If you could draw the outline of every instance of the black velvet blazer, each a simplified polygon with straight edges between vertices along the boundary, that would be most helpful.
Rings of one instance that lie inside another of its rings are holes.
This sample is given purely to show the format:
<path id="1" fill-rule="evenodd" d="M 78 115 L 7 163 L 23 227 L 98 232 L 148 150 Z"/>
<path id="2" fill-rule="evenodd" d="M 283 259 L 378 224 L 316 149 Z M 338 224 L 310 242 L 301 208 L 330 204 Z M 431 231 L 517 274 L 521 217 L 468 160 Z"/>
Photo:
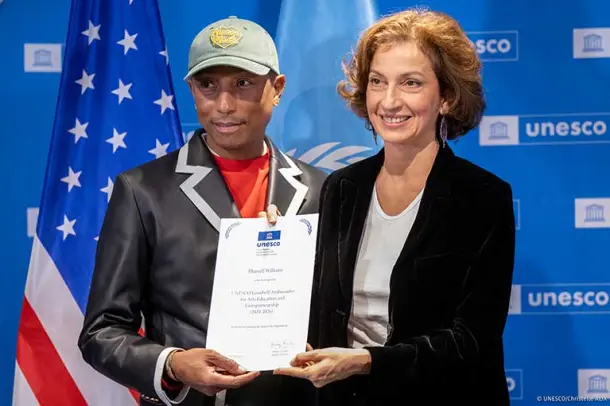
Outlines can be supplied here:
<path id="1" fill-rule="evenodd" d="M 504 368 L 503 335 L 509 304 L 514 262 L 515 227 L 511 186 L 497 176 L 455 155 L 448 146 L 440 149 L 427 182 L 415 222 L 391 275 L 389 305 L 389 335 L 385 346 L 369 348 L 372 355 L 371 373 L 328 385 L 317 392 L 318 406 L 351 405 L 446 405 L 460 402 L 498 406 L 510 405 Z M 355 264 L 375 181 L 384 160 L 384 150 L 377 155 L 332 173 L 324 184 L 320 201 L 320 226 L 311 315 L 310 342 L 316 348 L 347 347 L 347 327 L 352 305 L 352 293 Z"/>

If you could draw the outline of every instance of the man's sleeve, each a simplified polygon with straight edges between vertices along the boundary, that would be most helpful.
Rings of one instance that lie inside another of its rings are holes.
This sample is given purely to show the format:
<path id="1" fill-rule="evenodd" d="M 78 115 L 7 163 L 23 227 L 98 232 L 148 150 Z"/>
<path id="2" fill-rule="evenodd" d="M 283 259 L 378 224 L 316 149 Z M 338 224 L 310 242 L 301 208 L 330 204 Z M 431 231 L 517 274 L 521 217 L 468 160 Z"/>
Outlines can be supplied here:
<path id="1" fill-rule="evenodd" d="M 95 265 L 83 327 L 78 343 L 84 359 L 88 363 L 99 372 L 122 385 L 137 390 L 145 399 L 169 404 L 182 401 L 188 392 L 188 387 L 182 388 L 172 401 L 164 390 L 162 384 L 165 361 L 172 349 L 155 343 L 138 333 L 142 322 L 142 313 L 146 314 L 148 276 L 152 254 L 148 242 L 136 196 L 125 175 L 119 175 L 116 180 L 99 238 Z"/>

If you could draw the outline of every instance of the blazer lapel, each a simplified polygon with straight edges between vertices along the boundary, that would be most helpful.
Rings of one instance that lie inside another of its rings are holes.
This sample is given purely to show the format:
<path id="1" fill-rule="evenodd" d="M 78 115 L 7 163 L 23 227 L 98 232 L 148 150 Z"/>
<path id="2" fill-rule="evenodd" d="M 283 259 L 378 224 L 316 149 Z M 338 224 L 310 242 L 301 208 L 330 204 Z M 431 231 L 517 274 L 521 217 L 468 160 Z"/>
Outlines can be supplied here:
<path id="1" fill-rule="evenodd" d="M 300 181 L 298 177 L 302 172 L 296 165 L 291 158 L 282 153 L 268 138 L 267 140 L 271 154 L 267 198 L 267 205 L 272 204 L 277 206 L 282 216 L 289 216 L 298 214 L 307 194 L 309 187 Z"/>
<path id="2" fill-rule="evenodd" d="M 403 260 L 410 257 L 420 244 L 437 228 L 436 226 L 445 222 L 449 214 L 452 200 L 450 186 L 450 179 L 451 173 L 450 162 L 454 155 L 448 146 L 440 149 L 434 163 L 427 181 L 418 212 L 411 230 L 400 254 L 396 262 L 397 265 Z"/>
<path id="3" fill-rule="evenodd" d="M 366 166 L 362 166 L 359 171 L 342 180 L 340 186 L 339 227 L 338 260 L 340 286 L 344 300 L 344 309 L 350 309 L 353 290 L 353 282 L 355 267 L 361 240 L 370 205 L 375 181 L 383 161 L 383 149 Z"/>
<path id="4" fill-rule="evenodd" d="M 228 188 L 214 161 L 213 157 L 201 137 L 203 130 L 198 130 L 189 141 L 179 150 L 176 172 L 191 175 L 179 186 L 183 192 L 213 227 L 218 231 L 220 230 L 220 219 L 225 218 L 237 218 L 241 217 Z"/>

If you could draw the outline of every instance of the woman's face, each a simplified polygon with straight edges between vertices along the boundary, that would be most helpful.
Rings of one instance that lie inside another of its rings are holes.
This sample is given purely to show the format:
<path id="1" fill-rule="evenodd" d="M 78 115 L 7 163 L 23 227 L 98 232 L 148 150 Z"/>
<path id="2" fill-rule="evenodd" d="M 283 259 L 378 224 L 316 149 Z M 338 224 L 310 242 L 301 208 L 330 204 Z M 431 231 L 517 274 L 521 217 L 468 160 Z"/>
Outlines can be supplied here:
<path id="1" fill-rule="evenodd" d="M 435 140 L 436 121 L 443 105 L 440 95 L 439 84 L 430 61 L 414 42 L 409 41 L 378 50 L 372 60 L 366 92 L 366 104 L 369 118 L 375 130 L 381 137 L 386 144 L 401 144 L 424 145 Z"/>

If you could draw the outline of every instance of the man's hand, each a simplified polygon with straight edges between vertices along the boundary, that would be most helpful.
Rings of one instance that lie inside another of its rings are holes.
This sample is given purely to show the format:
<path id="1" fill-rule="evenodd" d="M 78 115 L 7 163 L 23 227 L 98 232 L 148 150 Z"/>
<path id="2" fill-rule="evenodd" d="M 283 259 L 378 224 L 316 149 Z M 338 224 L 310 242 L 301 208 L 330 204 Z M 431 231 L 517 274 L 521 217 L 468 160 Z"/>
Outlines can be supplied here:
<path id="1" fill-rule="evenodd" d="M 191 349 L 191 350 L 175 352 L 171 360 L 170 366 L 177 380 L 209 396 L 213 396 L 220 391 L 227 389 L 236 388 L 251 382 L 260 375 L 260 372 L 248 372 L 243 369 L 234 361 L 225 357 L 213 350 L 205 349 Z"/>
<path id="2" fill-rule="evenodd" d="M 262 211 L 258 213 L 258 217 L 261 218 L 267 218 L 268 223 L 271 225 L 275 225 L 277 221 L 277 217 L 282 215 L 281 214 L 279 210 L 275 205 L 272 204 L 268 206 L 266 211 Z"/>

